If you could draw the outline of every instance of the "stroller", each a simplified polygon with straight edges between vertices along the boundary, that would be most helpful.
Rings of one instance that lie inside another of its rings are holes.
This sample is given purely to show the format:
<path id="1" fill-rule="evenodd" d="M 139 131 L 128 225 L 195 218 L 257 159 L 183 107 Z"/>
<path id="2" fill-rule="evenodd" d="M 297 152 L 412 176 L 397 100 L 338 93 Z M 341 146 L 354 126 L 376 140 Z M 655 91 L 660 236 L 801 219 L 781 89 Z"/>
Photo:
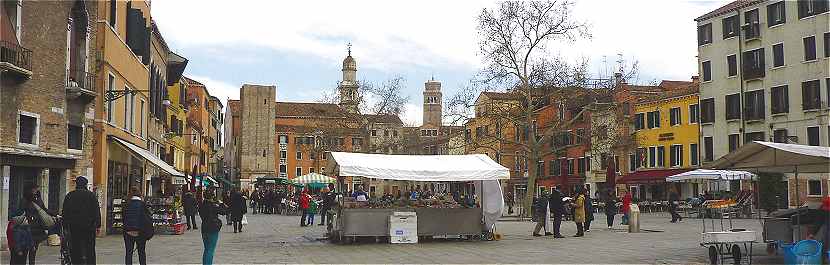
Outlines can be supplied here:
<path id="1" fill-rule="evenodd" d="M 71 236 L 69 230 L 65 225 L 62 218 L 57 218 L 58 223 L 57 227 L 59 227 L 60 247 L 60 264 L 65 265 L 72 264 L 70 253 L 70 240 Z"/>

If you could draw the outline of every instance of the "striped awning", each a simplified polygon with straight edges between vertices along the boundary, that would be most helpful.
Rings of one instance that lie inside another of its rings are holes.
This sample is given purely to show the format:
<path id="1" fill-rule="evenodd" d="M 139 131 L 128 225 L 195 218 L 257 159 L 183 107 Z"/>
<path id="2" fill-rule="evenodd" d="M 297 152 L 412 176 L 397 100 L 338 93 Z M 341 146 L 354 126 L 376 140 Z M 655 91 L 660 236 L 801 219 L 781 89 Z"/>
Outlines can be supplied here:
<path id="1" fill-rule="evenodd" d="M 321 174 L 315 173 L 311 173 L 292 179 L 291 181 L 296 184 L 307 184 L 318 183 L 322 184 L 335 183 L 336 179 Z"/>

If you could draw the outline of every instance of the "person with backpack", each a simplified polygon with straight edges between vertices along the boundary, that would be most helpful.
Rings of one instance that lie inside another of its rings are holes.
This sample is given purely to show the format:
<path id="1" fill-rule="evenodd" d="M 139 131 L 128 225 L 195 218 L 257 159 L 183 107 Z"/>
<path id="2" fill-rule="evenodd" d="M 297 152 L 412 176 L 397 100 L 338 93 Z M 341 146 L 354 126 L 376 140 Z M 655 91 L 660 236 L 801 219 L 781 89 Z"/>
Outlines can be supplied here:
<path id="1" fill-rule="evenodd" d="M 101 224 L 101 216 L 99 203 L 96 195 L 87 188 L 88 180 L 86 176 L 80 176 L 75 179 L 76 190 L 70 192 L 65 196 L 62 210 L 65 229 L 68 229 L 70 236 L 69 240 L 70 256 L 74 264 L 96 264 L 96 256 L 95 252 L 96 234 Z"/>
<path id="2" fill-rule="evenodd" d="M 17 262 L 11 264 L 25 264 L 28 260 L 28 264 L 35 264 L 36 254 L 40 243 L 47 239 L 48 234 L 47 230 L 54 226 L 54 215 L 46 212 L 46 208 L 41 198 L 38 184 L 27 184 L 24 188 L 23 200 L 16 214 L 12 215 L 17 227 L 12 227 L 12 233 L 18 233 L 18 238 L 16 243 L 18 250 L 15 257 L 12 258 Z M 32 240 L 30 245 L 29 238 Z M 52 220 L 46 220 L 47 218 Z"/>
<path id="3" fill-rule="evenodd" d="M 138 187 L 132 187 L 130 191 L 131 195 L 124 211 L 124 228 L 125 256 L 125 264 L 132 264 L 133 253 L 135 249 L 138 253 L 139 261 L 141 265 L 146 265 L 146 242 L 154 235 L 152 219 L 145 203 L 142 199 Z"/>
<path id="4" fill-rule="evenodd" d="M 29 252 L 34 246 L 34 242 L 32 238 L 28 221 L 24 215 L 18 215 L 20 216 L 13 217 L 9 219 L 7 230 L 6 232 L 7 236 L 8 249 L 10 250 L 10 264 L 25 264 Z"/>

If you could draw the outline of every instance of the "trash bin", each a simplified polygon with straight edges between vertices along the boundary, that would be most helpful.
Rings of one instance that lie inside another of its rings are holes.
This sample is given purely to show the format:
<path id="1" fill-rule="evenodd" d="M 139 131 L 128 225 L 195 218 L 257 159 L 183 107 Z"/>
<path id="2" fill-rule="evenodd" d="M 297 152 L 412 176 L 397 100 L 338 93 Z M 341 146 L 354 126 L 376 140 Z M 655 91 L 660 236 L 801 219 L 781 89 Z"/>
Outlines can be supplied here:
<path id="1" fill-rule="evenodd" d="M 639 219 L 640 211 L 638 205 L 634 204 L 631 204 L 630 207 L 629 218 L 628 223 L 629 233 L 636 233 L 640 232 L 640 223 Z"/>
<path id="2" fill-rule="evenodd" d="M 814 240 L 802 240 L 795 244 L 790 250 L 791 253 L 790 260 L 787 259 L 787 255 L 785 253 L 785 264 L 821 264 L 821 254 L 822 246 L 821 242 Z"/>

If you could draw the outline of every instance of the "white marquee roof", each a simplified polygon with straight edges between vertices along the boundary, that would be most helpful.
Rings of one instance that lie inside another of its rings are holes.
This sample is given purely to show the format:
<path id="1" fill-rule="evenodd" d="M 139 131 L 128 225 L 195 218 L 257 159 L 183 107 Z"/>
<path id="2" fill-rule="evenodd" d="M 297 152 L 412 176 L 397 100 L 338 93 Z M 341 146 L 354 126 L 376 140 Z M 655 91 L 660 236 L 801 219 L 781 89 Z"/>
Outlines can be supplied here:
<path id="1" fill-rule="evenodd" d="M 494 161 L 484 154 L 462 155 L 394 155 L 336 152 L 332 152 L 328 167 L 335 170 L 333 175 L 342 176 L 355 176 L 380 179 L 419 181 L 471 181 L 509 179 L 509 170 Z"/>
<path id="2" fill-rule="evenodd" d="M 711 165 L 715 168 L 752 170 L 755 169 L 762 171 L 772 172 L 789 173 L 796 171 L 804 173 L 830 173 L 830 147 L 778 143 L 758 141 L 754 141 L 743 146 L 737 150 L 724 156 L 717 160 Z"/>
<path id="3" fill-rule="evenodd" d="M 690 171 L 667 177 L 666 178 L 666 182 L 690 182 L 710 180 L 747 180 L 756 178 L 756 175 L 752 173 L 744 171 L 713 170 L 709 169 L 695 169 L 697 170 Z"/>

